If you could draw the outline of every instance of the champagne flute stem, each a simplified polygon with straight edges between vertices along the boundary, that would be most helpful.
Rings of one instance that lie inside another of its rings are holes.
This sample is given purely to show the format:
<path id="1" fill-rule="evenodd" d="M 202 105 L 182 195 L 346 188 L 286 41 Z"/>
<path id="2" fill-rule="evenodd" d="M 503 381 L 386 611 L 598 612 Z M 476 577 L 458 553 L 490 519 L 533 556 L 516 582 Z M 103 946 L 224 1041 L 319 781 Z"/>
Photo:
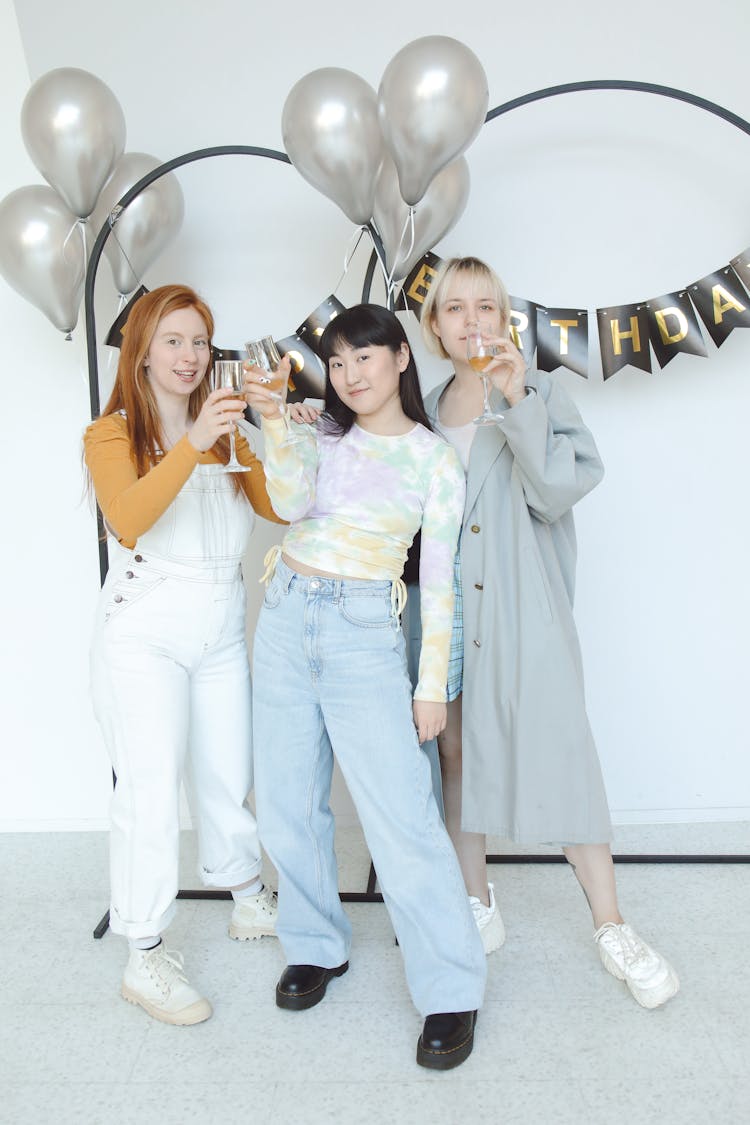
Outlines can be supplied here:
<path id="1" fill-rule="evenodd" d="M 484 401 L 483 411 L 486 415 L 491 413 L 489 398 L 489 380 L 486 375 L 482 374 L 483 391 Z"/>

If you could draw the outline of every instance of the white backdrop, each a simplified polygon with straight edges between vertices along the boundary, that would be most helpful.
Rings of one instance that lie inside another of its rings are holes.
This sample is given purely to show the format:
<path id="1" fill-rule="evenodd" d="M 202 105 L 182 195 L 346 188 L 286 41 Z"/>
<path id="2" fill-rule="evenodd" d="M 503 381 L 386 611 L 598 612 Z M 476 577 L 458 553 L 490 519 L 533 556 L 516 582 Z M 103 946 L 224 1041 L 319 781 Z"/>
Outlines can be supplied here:
<path id="1" fill-rule="evenodd" d="M 709 342 L 709 359 L 681 356 L 655 376 L 626 369 L 604 384 L 596 363 L 588 381 L 559 372 L 596 436 L 608 470 L 604 482 L 577 510 L 580 561 L 577 602 L 589 706 L 616 823 L 747 819 L 750 815 L 750 771 L 744 710 L 748 620 L 745 419 L 750 403 L 750 332 L 736 331 L 718 352 Z M 448 0 L 412 8 L 390 1 L 361 12 L 350 3 L 268 5 L 131 0 L 125 7 L 75 0 L 59 6 L 48 0 L 0 0 L 0 81 L 2 85 L 0 195 L 40 179 L 23 150 L 18 117 L 29 82 L 56 66 L 81 66 L 105 80 L 124 107 L 128 148 L 164 159 L 213 144 L 249 144 L 281 149 L 280 110 L 295 80 L 318 66 L 347 66 L 376 86 L 388 61 L 402 45 L 424 34 L 451 34 L 473 47 L 488 73 L 491 107 L 537 88 L 597 77 L 657 82 L 699 94 L 750 119 L 745 47 L 750 20 L 744 0 L 728 0 L 710 9 L 691 0 L 633 1 L 621 7 L 582 0 L 573 13 L 550 0 L 484 10 L 465 21 Z M 562 96 L 518 110 L 486 126 L 468 153 L 473 188 L 466 215 L 436 249 L 439 254 L 478 253 L 494 263 L 514 294 L 552 305 L 594 308 L 661 295 L 698 279 L 750 244 L 750 138 L 705 112 L 667 99 L 635 93 L 589 93 Z M 3 753 L 0 780 L 0 829 L 102 827 L 111 780 L 87 694 L 87 644 L 98 579 L 94 517 L 83 498 L 79 440 L 88 416 L 83 322 L 68 344 L 38 312 L 0 281 L 0 313 L 4 330 Z M 352 227 L 341 212 L 286 165 L 235 156 L 192 165 L 177 173 L 187 201 L 181 238 L 144 277 L 149 288 L 174 279 L 196 285 L 218 313 L 217 341 L 235 348 L 251 335 L 288 335 L 337 283 Z M 117 307 L 107 263 L 102 261 L 96 290 L 100 339 Z M 337 293 L 346 304 L 357 300 L 367 259 L 361 252 Z M 427 387 L 446 373 L 421 350 L 414 320 L 408 326 Z M 260 528 L 248 566 L 255 570 L 275 531 Z M 340 820 L 352 819 L 351 807 L 340 785 L 334 798 Z M 251 628 L 257 602 L 256 582 L 251 577 Z M 102 348 L 103 383 L 108 384 L 107 349 Z"/>

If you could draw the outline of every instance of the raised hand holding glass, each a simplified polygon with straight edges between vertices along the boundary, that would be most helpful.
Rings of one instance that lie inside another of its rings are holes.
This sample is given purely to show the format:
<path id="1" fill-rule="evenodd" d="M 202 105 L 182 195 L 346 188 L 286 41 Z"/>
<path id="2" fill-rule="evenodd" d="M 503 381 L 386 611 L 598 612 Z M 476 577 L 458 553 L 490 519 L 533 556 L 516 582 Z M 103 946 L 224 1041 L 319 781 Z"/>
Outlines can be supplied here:
<path id="1" fill-rule="evenodd" d="M 244 374 L 243 362 L 239 360 L 215 360 L 211 376 L 211 385 L 213 390 L 224 388 L 230 389 L 235 392 L 237 398 L 243 398 Z M 229 433 L 230 443 L 230 459 L 222 469 L 226 472 L 249 472 L 251 467 L 243 465 L 237 460 L 234 435 L 234 426 Z"/>
<path id="2" fill-rule="evenodd" d="M 489 379 L 486 373 L 486 368 L 497 354 L 497 349 L 485 340 L 492 335 L 492 326 L 472 322 L 467 327 L 467 359 L 470 366 L 482 378 L 484 400 L 482 413 L 473 419 L 474 425 L 493 425 L 504 420 L 504 415 L 492 412 L 489 400 Z"/>
<path id="3" fill-rule="evenodd" d="M 302 436 L 294 433 L 291 428 L 285 403 L 285 396 L 289 375 L 289 369 L 281 366 L 281 356 L 272 337 L 266 336 L 257 341 L 248 341 L 245 346 L 251 362 L 265 372 L 267 377 L 264 381 L 264 385 L 273 399 L 277 401 L 286 427 L 286 435 L 282 445 L 287 446 L 305 440 Z"/>

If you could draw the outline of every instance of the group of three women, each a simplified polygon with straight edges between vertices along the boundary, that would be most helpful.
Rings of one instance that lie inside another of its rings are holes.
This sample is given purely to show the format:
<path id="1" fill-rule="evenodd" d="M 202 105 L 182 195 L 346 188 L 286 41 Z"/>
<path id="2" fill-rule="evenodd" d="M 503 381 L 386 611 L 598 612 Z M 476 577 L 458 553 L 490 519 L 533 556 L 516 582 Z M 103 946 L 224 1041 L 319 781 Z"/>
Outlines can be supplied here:
<path id="1" fill-rule="evenodd" d="M 177 880 L 180 781 L 185 778 L 198 831 L 200 874 L 205 884 L 233 891 L 230 936 L 243 940 L 277 932 L 288 963 L 275 989 L 279 1008 L 312 1008 L 348 967 L 351 929 L 339 899 L 329 797 L 334 753 L 355 803 L 404 960 L 408 987 L 424 1022 L 416 1061 L 439 1070 L 457 1066 L 470 1054 L 486 977 L 486 955 L 502 943 L 504 930 L 485 866 L 486 832 L 525 842 L 560 842 L 589 901 L 602 962 L 646 1008 L 661 1004 L 678 990 L 675 971 L 622 921 L 617 904 L 605 794 L 585 711 L 579 647 L 572 616 L 575 545 L 571 506 L 600 480 L 602 467 L 591 436 L 560 385 L 530 370 L 508 337 L 509 303 L 500 279 L 477 259 L 454 259 L 433 280 L 421 319 L 427 344 L 453 364 L 453 375 L 423 402 L 414 361 L 400 320 L 379 305 L 356 306 L 331 321 L 320 342 L 327 373 L 324 413 L 296 411 L 313 422 L 295 444 L 262 370 L 248 368 L 243 399 L 207 387 L 213 323 L 209 309 L 190 289 L 170 285 L 140 298 L 128 319 L 113 396 L 85 436 L 86 462 L 114 545 L 98 612 L 91 665 L 95 705 L 117 778 L 112 805 L 111 926 L 131 942 L 121 993 L 159 1019 L 185 1025 L 206 1019 L 212 1008 L 186 980 L 180 956 L 165 950 L 160 936 L 172 917 Z M 254 645 L 252 718 L 241 566 L 254 514 L 289 524 L 280 548 L 270 553 Z M 467 324 L 478 321 L 495 357 L 488 368 L 498 425 L 476 427 L 482 388 L 466 357 Z M 247 401 L 263 416 L 265 465 L 238 439 L 243 474 L 224 473 L 228 442 Z M 278 872 L 278 899 L 262 882 L 258 829 L 245 800 L 254 783 L 260 837 Z M 408 598 L 402 575 L 407 552 L 420 531 L 419 595 Z M 438 736 L 445 820 L 436 799 L 428 757 L 419 745 Z M 402 617 L 420 641 L 416 686 L 409 681 Z"/>

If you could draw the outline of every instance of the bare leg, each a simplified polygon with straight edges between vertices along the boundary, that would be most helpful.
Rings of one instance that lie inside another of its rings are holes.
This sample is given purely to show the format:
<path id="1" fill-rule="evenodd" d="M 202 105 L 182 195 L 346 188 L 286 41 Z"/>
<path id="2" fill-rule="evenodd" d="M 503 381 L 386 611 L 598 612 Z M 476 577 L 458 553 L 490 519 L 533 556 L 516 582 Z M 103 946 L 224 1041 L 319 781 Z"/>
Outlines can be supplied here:
<path id="1" fill-rule="evenodd" d="M 609 844 L 601 844 L 583 844 L 564 847 L 563 851 L 583 890 L 592 914 L 595 931 L 606 922 L 623 923 L 618 906 L 614 867 Z"/>
<path id="2" fill-rule="evenodd" d="M 486 863 L 486 838 L 484 834 L 466 832 L 461 829 L 462 771 L 462 745 L 461 741 L 462 697 L 460 696 L 454 701 L 447 704 L 447 726 L 438 739 L 446 827 L 457 854 L 468 895 L 478 898 L 485 906 L 489 906 L 488 885 Z"/>

